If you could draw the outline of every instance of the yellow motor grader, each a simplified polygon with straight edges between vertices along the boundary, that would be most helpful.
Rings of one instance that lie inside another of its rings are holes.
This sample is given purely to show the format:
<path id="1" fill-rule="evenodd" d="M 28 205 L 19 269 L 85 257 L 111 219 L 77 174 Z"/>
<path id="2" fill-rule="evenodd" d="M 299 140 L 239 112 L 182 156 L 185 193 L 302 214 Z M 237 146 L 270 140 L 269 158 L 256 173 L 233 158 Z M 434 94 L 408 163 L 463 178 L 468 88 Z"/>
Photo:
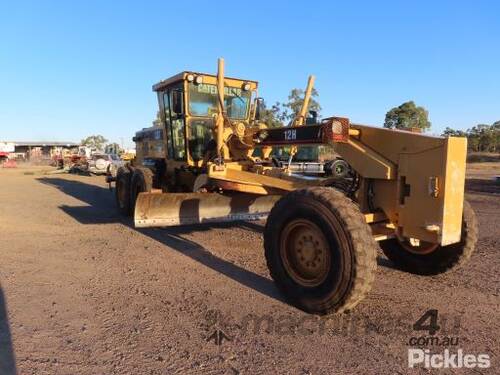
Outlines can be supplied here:
<path id="1" fill-rule="evenodd" d="M 370 290 L 376 270 L 378 246 L 400 268 L 416 274 L 430 275 L 444 272 L 462 263 L 472 255 L 477 239 L 477 227 L 474 213 L 464 197 L 466 138 L 441 138 L 410 132 L 351 124 L 348 118 L 330 117 L 306 126 L 306 114 L 314 81 L 313 75 L 309 78 L 301 111 L 289 127 L 271 128 L 261 121 L 262 100 L 257 96 L 257 81 L 224 77 L 224 61 L 219 59 L 217 75 L 185 71 L 152 86 L 158 95 L 161 124 L 137 132 L 134 138 L 137 155 L 133 162 L 119 170 L 116 177 L 116 200 L 121 213 L 133 215 L 136 227 L 162 227 L 267 218 L 264 234 L 265 257 L 272 277 L 281 291 L 292 304 L 308 312 L 321 314 L 351 310 Z M 294 173 L 286 163 L 277 163 L 271 154 L 273 145 L 291 147 L 291 159 L 299 145 L 333 145 L 335 150 L 352 168 L 353 174 L 347 177 L 311 177 Z"/>

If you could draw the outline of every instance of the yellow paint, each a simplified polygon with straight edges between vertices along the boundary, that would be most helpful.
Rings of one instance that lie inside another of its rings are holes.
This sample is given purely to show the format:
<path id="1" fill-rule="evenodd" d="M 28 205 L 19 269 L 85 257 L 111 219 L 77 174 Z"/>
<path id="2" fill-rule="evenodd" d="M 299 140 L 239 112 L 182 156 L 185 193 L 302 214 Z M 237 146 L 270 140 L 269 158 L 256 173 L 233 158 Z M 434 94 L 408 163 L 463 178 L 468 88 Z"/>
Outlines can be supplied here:
<path id="1" fill-rule="evenodd" d="M 369 223 L 379 222 L 387 219 L 386 215 L 382 212 L 377 212 L 375 213 L 368 213 L 363 216 L 365 216 L 365 220 L 368 224 Z"/>
<path id="2" fill-rule="evenodd" d="M 353 168 L 361 178 L 355 198 L 365 216 L 365 221 L 378 228 L 374 234 L 378 239 L 389 238 L 396 233 L 400 236 L 445 245 L 460 241 L 464 193 L 466 142 L 464 138 L 450 138 L 434 137 L 419 133 L 351 124 L 348 141 L 344 143 L 335 143 L 334 148 Z M 282 195 L 289 191 L 310 186 L 322 185 L 319 181 L 299 179 L 282 169 L 263 164 L 256 164 L 250 156 L 253 148 L 252 133 L 266 126 L 253 121 L 254 106 L 249 110 L 246 118 L 232 124 L 224 118 L 224 105 L 219 105 L 214 122 L 214 135 L 218 145 L 217 149 L 225 160 L 221 166 L 207 161 L 193 161 L 188 151 L 186 161 L 167 161 L 167 175 L 174 175 L 174 169 L 183 170 L 178 182 L 189 189 L 196 179 L 186 166 L 207 167 L 201 171 L 208 174 L 208 178 L 224 191 L 233 190 L 262 195 L 278 193 Z M 247 83 L 255 96 L 258 82 L 225 77 L 223 59 L 219 61 L 217 76 L 185 71 L 153 86 L 153 90 L 160 92 L 170 85 L 182 83 L 184 90 L 184 106 L 188 104 L 187 76 L 202 76 L 203 83 L 217 86 L 217 91 L 222 94 L 227 87 L 241 87 Z M 314 81 L 313 75 L 308 82 L 303 107 L 294 121 L 295 125 L 303 125 Z M 145 157 L 160 157 L 147 147 L 140 148 L 138 143 L 138 162 Z M 188 145 L 190 130 L 188 125 L 185 132 L 185 141 Z M 186 125 L 192 117 L 185 108 Z M 268 156 L 269 148 L 263 153 Z"/>
<path id="3" fill-rule="evenodd" d="M 443 223 L 441 237 L 441 244 L 446 245 L 460 241 L 461 234 L 463 210 L 463 204 L 465 177 L 466 162 L 467 142 L 466 138 L 451 137 L 447 139 L 446 156 L 446 163 L 444 191 Z"/>

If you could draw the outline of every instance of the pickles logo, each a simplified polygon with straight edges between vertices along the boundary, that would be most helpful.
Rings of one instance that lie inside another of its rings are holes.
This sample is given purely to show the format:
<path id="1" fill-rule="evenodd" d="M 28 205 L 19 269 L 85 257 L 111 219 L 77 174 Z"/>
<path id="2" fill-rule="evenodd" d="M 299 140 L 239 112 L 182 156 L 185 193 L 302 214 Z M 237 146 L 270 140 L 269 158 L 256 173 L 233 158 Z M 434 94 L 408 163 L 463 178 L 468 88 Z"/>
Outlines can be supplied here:
<path id="1" fill-rule="evenodd" d="M 491 364 L 489 354 L 480 354 L 476 355 L 472 354 L 464 354 L 462 349 L 458 349 L 456 353 L 451 352 L 446 348 L 442 354 L 436 353 L 430 353 L 430 349 L 408 349 L 408 367 L 411 368 L 417 367 L 419 364 L 423 364 L 425 368 L 489 368 Z"/>
<path id="2" fill-rule="evenodd" d="M 411 346 L 420 346 L 417 348 L 408 348 L 408 368 L 422 367 L 436 369 L 443 368 L 488 368 L 492 365 L 489 354 L 472 354 L 464 353 L 463 349 L 458 348 L 460 338 L 457 336 L 441 336 L 435 335 L 440 331 L 441 327 L 438 323 L 438 310 L 432 309 L 427 311 L 417 320 L 413 326 L 414 331 L 427 331 L 429 334 L 417 337 L 411 337 L 407 344 Z M 442 351 L 437 351 L 426 348 L 421 348 L 426 346 L 437 347 L 447 347 Z M 457 348 L 450 351 L 449 347 Z"/>

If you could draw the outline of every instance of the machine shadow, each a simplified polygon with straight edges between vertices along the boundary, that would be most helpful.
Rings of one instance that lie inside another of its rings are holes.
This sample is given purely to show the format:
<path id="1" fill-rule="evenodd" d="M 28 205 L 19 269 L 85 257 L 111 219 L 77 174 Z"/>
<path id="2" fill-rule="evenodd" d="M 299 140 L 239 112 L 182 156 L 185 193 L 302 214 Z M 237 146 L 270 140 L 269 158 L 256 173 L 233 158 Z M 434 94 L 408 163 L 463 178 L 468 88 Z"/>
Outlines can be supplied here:
<path id="1" fill-rule="evenodd" d="M 15 359 L 10 328 L 3 289 L 0 284 L 0 374 L 5 375 L 12 375 L 17 374 L 16 364 Z"/>
<path id="2" fill-rule="evenodd" d="M 393 263 L 388 259 L 383 256 L 379 255 L 378 255 L 376 260 L 377 262 L 377 266 L 383 267 L 385 268 L 403 272 L 405 272 L 399 268 Z"/>
<path id="3" fill-rule="evenodd" d="M 466 180 L 465 184 L 466 192 L 485 195 L 500 194 L 500 184 L 497 180 L 491 179 L 487 179 L 471 178 Z"/>
<path id="4" fill-rule="evenodd" d="M 197 243 L 182 237 L 182 235 L 195 231 L 205 231 L 216 228 L 229 228 L 237 226 L 260 234 L 263 230 L 263 226 L 255 223 L 242 222 L 194 225 L 164 229 L 158 228 L 135 228 L 132 220 L 118 214 L 114 200 L 114 193 L 105 188 L 83 182 L 58 178 L 42 177 L 37 180 L 42 183 L 56 188 L 62 192 L 89 205 L 87 206 L 71 206 L 63 205 L 59 208 L 82 224 L 99 224 L 120 223 L 133 229 L 210 268 L 255 291 L 284 303 L 284 300 L 271 280 L 216 256 Z"/>

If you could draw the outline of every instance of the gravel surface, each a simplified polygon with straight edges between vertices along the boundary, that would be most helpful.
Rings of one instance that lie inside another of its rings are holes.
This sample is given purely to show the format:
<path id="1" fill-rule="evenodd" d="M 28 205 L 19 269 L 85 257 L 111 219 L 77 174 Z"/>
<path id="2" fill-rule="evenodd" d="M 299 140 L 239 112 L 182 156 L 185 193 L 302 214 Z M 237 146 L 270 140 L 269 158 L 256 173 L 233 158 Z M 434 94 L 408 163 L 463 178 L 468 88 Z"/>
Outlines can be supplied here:
<path id="1" fill-rule="evenodd" d="M 413 323 L 429 309 L 437 309 L 441 329 L 436 336 L 457 336 L 464 353 L 488 353 L 492 360 L 492 368 L 473 373 L 497 373 L 500 329 L 499 313 L 500 188 L 485 181 L 477 180 L 468 183 L 468 198 L 479 217 L 480 235 L 476 253 L 464 268 L 440 276 L 420 277 L 398 271 L 380 252 L 375 285 L 367 298 L 350 313 L 322 318 L 305 314 L 284 302 L 270 278 L 264 261 L 262 237 L 263 223 L 246 223 L 165 229 L 135 230 L 131 221 L 117 215 L 113 198 L 102 178 L 59 174 L 44 174 L 38 169 L 28 170 L 0 170 L 0 374 L 174 374 L 264 374 L 281 373 L 300 374 L 357 373 L 361 374 L 428 373 L 424 368 L 408 370 L 408 344 L 411 337 L 428 335 L 412 329 Z M 438 373 L 465 372 L 447 369 Z"/>

